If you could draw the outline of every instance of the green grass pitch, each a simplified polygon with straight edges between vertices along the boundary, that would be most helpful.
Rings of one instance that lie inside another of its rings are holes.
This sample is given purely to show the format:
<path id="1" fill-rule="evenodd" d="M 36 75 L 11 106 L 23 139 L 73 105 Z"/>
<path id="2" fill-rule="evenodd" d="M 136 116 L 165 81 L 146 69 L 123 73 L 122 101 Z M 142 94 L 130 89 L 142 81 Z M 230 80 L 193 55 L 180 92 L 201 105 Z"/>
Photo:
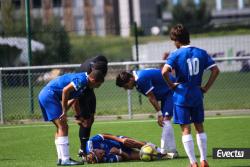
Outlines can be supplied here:
<path id="1" fill-rule="evenodd" d="M 0 167 L 49 167 L 56 166 L 56 155 L 54 143 L 54 135 L 55 127 L 50 123 L 36 123 L 38 124 L 24 125 L 17 125 L 13 126 L 7 125 L 0 126 Z M 237 167 L 235 166 L 245 167 L 250 165 L 250 159 L 240 160 L 218 160 L 212 159 L 212 148 L 218 147 L 239 148 L 250 148 L 250 134 L 249 128 L 250 116 L 239 117 L 208 117 L 205 122 L 205 127 L 208 137 L 208 160 L 211 167 Z M 104 122 L 96 121 L 92 130 L 92 135 L 99 133 L 110 133 L 120 135 L 125 135 L 139 139 L 152 142 L 158 145 L 160 144 L 160 140 L 161 130 L 153 119 L 149 120 L 138 120 L 126 121 L 124 120 L 108 122 Z M 179 125 L 174 125 L 175 135 L 180 158 L 172 160 L 167 160 L 147 162 L 138 161 L 109 164 L 85 165 L 83 166 L 98 166 L 141 167 L 145 166 L 150 167 L 159 167 L 163 166 L 170 167 L 186 167 L 188 164 L 188 159 L 185 154 L 181 141 L 181 135 Z M 70 150 L 72 158 L 77 159 L 78 144 L 78 126 L 73 123 L 70 123 Z M 198 160 L 198 150 L 195 144 L 197 158 Z"/>

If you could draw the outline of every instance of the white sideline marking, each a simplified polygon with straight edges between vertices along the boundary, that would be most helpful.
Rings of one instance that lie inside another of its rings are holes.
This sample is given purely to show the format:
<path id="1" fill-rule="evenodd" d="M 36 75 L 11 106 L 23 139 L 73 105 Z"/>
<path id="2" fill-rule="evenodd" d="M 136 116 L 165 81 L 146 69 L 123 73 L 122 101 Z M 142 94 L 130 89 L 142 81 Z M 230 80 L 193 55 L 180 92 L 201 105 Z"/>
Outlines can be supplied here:
<path id="1" fill-rule="evenodd" d="M 156 120 L 137 120 L 133 121 L 115 121 L 95 122 L 95 124 L 112 124 L 129 123 L 139 123 L 152 122 L 156 122 Z M 1 127 L 0 125 L 0 129 L 5 129 L 22 128 L 39 127 L 54 127 L 51 123 L 50 124 L 38 125 L 23 125 L 13 126 L 13 125 Z M 204 119 L 207 120 L 212 120 L 225 119 L 229 119 L 246 118 L 250 118 L 250 116 L 228 116 L 224 117 L 209 117 Z M 69 125 L 78 125 L 75 123 L 69 123 Z"/>

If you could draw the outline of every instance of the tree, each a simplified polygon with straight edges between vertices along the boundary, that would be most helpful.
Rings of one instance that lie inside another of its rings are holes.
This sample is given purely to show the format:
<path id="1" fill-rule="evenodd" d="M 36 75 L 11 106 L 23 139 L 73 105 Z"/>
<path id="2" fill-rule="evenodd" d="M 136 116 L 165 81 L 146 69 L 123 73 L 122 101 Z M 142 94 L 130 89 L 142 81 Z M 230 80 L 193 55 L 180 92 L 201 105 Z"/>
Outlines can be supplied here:
<path id="1" fill-rule="evenodd" d="M 33 54 L 32 63 L 32 65 L 42 65 L 57 64 L 68 63 L 71 53 L 71 47 L 69 37 L 63 26 L 60 23 L 58 19 L 52 19 L 52 21 L 46 25 L 42 25 L 42 20 L 40 19 L 35 19 L 33 20 L 32 31 L 32 38 L 44 44 L 45 45 L 45 49 L 44 51 L 40 51 Z"/>
<path id="2" fill-rule="evenodd" d="M 172 24 L 174 25 L 178 23 L 180 23 L 182 24 L 189 29 L 190 32 L 195 33 L 203 32 L 209 29 L 212 25 L 210 24 L 211 18 L 211 13 L 208 9 L 207 5 L 205 1 L 201 1 L 199 4 L 195 4 L 193 0 L 187 0 L 186 3 L 179 3 L 174 6 L 172 11 L 172 15 L 173 19 Z"/>

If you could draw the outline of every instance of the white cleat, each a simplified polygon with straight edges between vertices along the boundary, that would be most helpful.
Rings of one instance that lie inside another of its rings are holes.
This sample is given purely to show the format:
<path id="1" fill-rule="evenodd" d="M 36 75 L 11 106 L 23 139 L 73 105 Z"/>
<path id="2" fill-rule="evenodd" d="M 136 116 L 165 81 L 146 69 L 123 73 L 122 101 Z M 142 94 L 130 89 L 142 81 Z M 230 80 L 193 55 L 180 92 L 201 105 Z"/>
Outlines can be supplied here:
<path id="1" fill-rule="evenodd" d="M 63 160 L 62 160 L 60 165 L 58 166 L 70 166 L 79 165 L 83 165 L 83 162 L 79 162 L 74 160 L 70 158 L 71 159 Z"/>
<path id="2" fill-rule="evenodd" d="M 179 155 L 177 151 L 175 152 L 170 152 L 166 154 L 166 157 L 169 159 L 174 159 L 179 157 Z"/>

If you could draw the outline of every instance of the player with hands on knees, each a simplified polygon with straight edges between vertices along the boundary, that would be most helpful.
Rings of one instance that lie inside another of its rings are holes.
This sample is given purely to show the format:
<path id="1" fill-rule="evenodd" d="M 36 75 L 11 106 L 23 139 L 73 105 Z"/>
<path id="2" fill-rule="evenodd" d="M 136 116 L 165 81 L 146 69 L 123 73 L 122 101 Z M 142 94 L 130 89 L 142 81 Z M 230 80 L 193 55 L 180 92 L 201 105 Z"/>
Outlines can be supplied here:
<path id="1" fill-rule="evenodd" d="M 116 85 L 125 89 L 125 90 L 132 89 L 136 87 L 137 91 L 141 93 L 147 97 L 149 101 L 156 110 L 157 121 L 159 125 L 162 129 L 161 144 L 161 154 L 172 153 L 174 158 L 178 156 L 176 148 L 174 133 L 171 121 L 173 114 L 173 102 L 172 97 L 173 93 L 172 91 L 165 82 L 162 76 L 160 69 L 150 69 L 146 69 L 135 71 L 131 73 L 124 71 L 118 74 L 116 78 Z M 175 78 L 170 74 L 170 78 L 175 82 Z M 161 102 L 161 106 L 159 103 L 157 102 Z"/>
<path id="2" fill-rule="evenodd" d="M 96 99 L 95 92 L 93 88 L 86 88 L 85 93 L 81 95 L 78 99 L 75 99 L 73 104 L 72 107 L 76 114 L 75 116 L 76 120 L 76 122 L 79 126 L 79 134 L 80 146 L 78 154 L 78 156 L 83 158 L 84 159 L 86 154 L 85 149 L 86 151 L 86 143 L 89 139 L 91 131 L 91 128 L 94 122 L 94 117 L 96 110 Z M 85 60 L 83 62 L 78 70 L 78 72 L 85 72 L 89 74 L 93 71 L 97 70 L 102 72 L 105 78 L 108 70 L 108 62 L 107 58 L 103 55 L 99 54 L 95 56 Z"/>
<path id="3" fill-rule="evenodd" d="M 78 162 L 70 158 L 69 149 L 68 129 L 67 118 L 67 112 L 70 107 L 73 103 L 75 98 L 76 99 L 85 93 L 86 88 L 98 88 L 104 81 L 104 77 L 102 71 L 93 71 L 88 75 L 85 73 L 71 73 L 60 76 L 53 80 L 48 83 L 40 92 L 38 97 L 41 110 L 45 121 L 50 121 L 56 126 L 55 141 L 58 159 L 57 165 L 64 166 L 80 165 L 83 162 Z"/>

